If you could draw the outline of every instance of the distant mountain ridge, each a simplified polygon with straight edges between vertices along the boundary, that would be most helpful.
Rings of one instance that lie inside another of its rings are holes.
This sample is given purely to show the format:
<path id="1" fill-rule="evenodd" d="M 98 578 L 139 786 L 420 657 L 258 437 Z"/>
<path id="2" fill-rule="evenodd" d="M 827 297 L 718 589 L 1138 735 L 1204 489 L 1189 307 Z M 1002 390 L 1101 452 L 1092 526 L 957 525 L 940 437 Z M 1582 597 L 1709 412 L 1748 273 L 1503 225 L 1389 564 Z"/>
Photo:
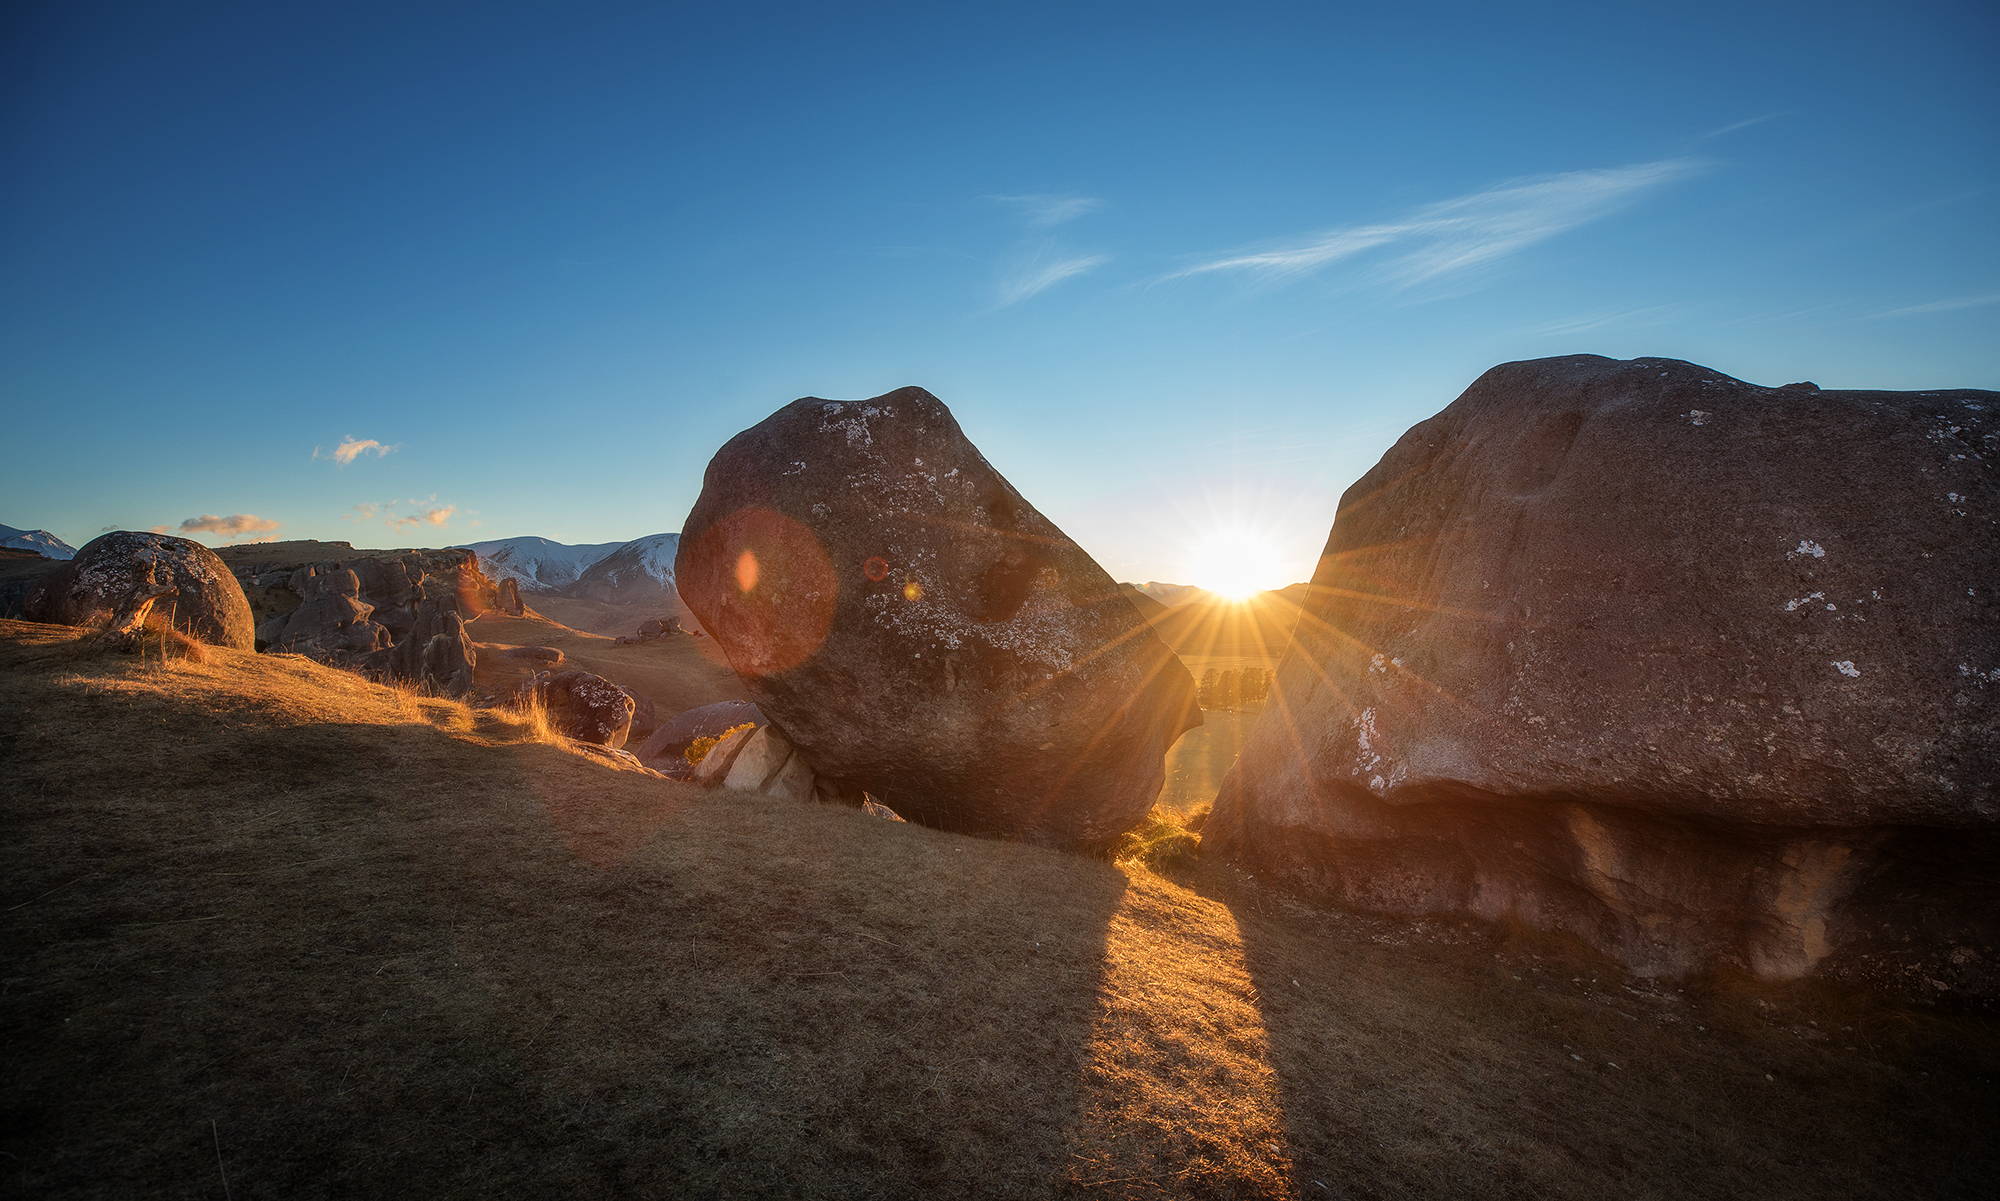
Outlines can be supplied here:
<path id="1" fill-rule="evenodd" d="M 1212 599 L 1213 593 L 1196 585 L 1149 581 L 1144 584 L 1132 584 L 1128 586 L 1170 607 Z"/>
<path id="2" fill-rule="evenodd" d="M 464 545 L 479 556 L 482 571 L 496 581 L 511 577 L 525 595 L 542 597 L 544 601 L 561 598 L 620 606 L 641 606 L 672 615 L 681 610 L 674 577 L 674 560 L 678 550 L 679 532 L 651 534 L 625 543 L 567 545 L 540 537 L 521 537 Z"/>
<path id="3" fill-rule="evenodd" d="M 461 545 L 478 555 L 482 572 L 497 583 L 503 579 L 513 579 L 523 592 L 561 594 L 575 582 L 593 565 L 628 545 L 624 543 L 567 545 L 542 537 L 526 536 Z"/>
<path id="4" fill-rule="evenodd" d="M 71 560 L 75 555 L 77 550 L 45 530 L 25 530 L 0 524 L 0 547 L 34 551 L 51 560 Z"/>

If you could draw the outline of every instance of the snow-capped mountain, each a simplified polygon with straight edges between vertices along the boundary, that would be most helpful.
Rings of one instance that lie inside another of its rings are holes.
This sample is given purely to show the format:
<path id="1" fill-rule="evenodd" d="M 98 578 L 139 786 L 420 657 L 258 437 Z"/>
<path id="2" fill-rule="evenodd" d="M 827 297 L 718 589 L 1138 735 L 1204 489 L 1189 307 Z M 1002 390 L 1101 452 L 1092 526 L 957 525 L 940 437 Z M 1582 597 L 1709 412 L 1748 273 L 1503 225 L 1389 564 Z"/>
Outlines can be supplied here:
<path id="1" fill-rule="evenodd" d="M 650 603 L 675 598 L 674 563 L 679 541 L 679 533 L 659 533 L 628 542 L 588 567 L 567 591 L 568 595 L 618 604 Z"/>
<path id="2" fill-rule="evenodd" d="M 52 560 L 68 560 L 74 557 L 77 550 L 45 530 L 24 530 L 0 524 L 0 547 L 33 550 Z"/>
<path id="3" fill-rule="evenodd" d="M 544 538 L 529 536 L 466 544 L 460 548 L 473 550 L 478 556 L 482 572 L 496 582 L 511 577 L 524 592 L 563 593 L 591 566 L 629 544 L 621 543 L 567 545 Z"/>

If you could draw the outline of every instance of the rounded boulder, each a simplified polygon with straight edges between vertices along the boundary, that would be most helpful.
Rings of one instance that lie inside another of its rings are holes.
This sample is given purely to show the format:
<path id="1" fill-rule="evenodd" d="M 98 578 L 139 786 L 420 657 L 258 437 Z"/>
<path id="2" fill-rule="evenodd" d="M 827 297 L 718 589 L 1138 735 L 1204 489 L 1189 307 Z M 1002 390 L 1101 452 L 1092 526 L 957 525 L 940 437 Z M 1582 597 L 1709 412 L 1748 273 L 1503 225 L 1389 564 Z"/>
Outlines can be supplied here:
<path id="1" fill-rule="evenodd" d="M 202 642 L 244 651 L 255 650 L 255 625 L 250 606 L 239 582 L 215 552 L 189 539 L 145 532 L 115 531 L 87 543 L 74 558 L 35 584 L 26 598 L 24 610 L 29 620 L 61 625 L 88 625 L 109 620 L 122 600 L 144 576 L 150 561 L 156 583 L 171 584 L 178 591 L 154 605 L 154 612 L 168 614 L 175 629 Z"/>

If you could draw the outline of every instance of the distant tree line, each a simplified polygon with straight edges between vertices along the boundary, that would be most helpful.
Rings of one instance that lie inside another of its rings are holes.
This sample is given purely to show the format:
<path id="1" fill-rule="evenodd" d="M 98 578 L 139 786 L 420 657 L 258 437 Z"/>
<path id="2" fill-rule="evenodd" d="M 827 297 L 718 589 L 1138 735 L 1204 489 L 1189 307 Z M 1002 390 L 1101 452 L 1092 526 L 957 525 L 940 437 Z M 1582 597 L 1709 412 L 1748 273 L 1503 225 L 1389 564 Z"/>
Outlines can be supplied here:
<path id="1" fill-rule="evenodd" d="M 1239 669 L 1206 669 L 1198 683 L 1198 700 L 1203 709 L 1233 709 L 1245 705 L 1261 703 L 1267 698 L 1273 681 L 1273 672 L 1267 668 L 1247 667 Z"/>

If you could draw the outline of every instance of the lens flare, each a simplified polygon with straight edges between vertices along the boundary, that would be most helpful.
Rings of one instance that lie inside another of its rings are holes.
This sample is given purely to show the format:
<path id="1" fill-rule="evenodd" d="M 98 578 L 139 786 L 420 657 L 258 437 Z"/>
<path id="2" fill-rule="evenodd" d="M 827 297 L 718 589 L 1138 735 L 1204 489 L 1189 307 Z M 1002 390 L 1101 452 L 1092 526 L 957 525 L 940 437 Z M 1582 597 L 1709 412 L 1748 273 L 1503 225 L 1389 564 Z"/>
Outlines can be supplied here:
<path id="1" fill-rule="evenodd" d="M 754 590 L 759 579 L 760 569 L 756 556 L 752 551 L 746 549 L 742 552 L 737 561 L 735 569 L 735 578 L 740 591 L 747 593 Z"/>

